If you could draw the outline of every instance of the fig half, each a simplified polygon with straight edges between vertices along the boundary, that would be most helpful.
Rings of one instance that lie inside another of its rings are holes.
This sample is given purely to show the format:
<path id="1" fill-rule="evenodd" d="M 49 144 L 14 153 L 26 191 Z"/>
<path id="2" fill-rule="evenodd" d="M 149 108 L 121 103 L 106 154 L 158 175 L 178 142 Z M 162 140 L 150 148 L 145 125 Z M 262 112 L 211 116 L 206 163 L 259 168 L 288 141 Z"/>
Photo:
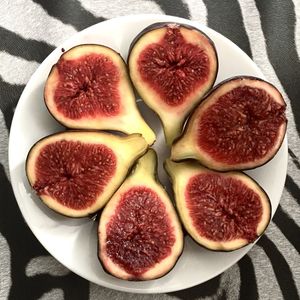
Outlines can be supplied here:
<path id="1" fill-rule="evenodd" d="M 171 160 L 178 161 L 190 158 L 198 160 L 202 164 L 212 169 L 221 171 L 251 169 L 262 165 L 272 159 L 280 147 L 285 135 L 287 124 L 287 120 L 285 114 L 286 105 L 280 92 L 271 84 L 261 79 L 247 76 L 232 78 L 221 83 L 213 89 L 207 97 L 199 105 L 195 110 L 188 121 L 183 134 L 172 146 L 171 155 Z"/>
<path id="2" fill-rule="evenodd" d="M 190 112 L 213 85 L 217 74 L 218 66 L 218 62 L 216 50 L 214 44 L 210 38 L 198 29 L 187 25 L 175 23 L 156 23 L 146 28 L 135 38 L 130 47 L 128 60 L 130 75 L 133 83 L 141 97 L 146 103 L 151 108 L 157 113 L 162 122 L 167 144 L 171 145 L 173 141 L 181 132 L 186 117 Z"/>
<path id="3" fill-rule="evenodd" d="M 187 231 L 196 242 L 205 247 L 211 250 L 222 251 L 229 251 L 238 249 L 256 240 L 265 230 L 270 221 L 271 215 L 271 206 L 269 198 L 265 192 L 253 179 L 241 172 L 236 171 L 232 172 L 217 172 L 206 168 L 192 161 L 177 163 L 167 160 L 165 164 L 165 168 L 171 178 L 176 201 L 176 206 L 183 224 Z"/>
<path id="4" fill-rule="evenodd" d="M 134 134 L 122 137 L 100 132 L 69 131 L 52 135 L 42 139 L 35 144 L 29 152 L 26 163 L 26 171 L 29 182 L 40 198 L 46 205 L 57 212 L 70 217 L 83 217 L 92 214 L 100 209 L 109 199 L 125 178 L 130 168 L 138 157 L 142 156 L 148 147 L 147 143 L 143 137 L 139 134 Z"/>
<path id="5" fill-rule="evenodd" d="M 101 45 L 91 44 L 87 44 L 74 47 L 63 53 L 58 61 L 52 68 L 45 85 L 44 92 L 45 103 L 51 114 L 61 123 L 68 128 L 81 129 L 94 129 L 117 130 L 128 134 L 135 133 L 141 133 L 150 146 L 155 140 L 155 135 L 151 128 L 147 125 L 137 109 L 135 96 L 128 75 L 125 63 L 120 55 L 112 49 Z"/>
<path id="6" fill-rule="evenodd" d="M 160 277 L 170 271 L 175 264 L 183 249 L 183 235 L 180 223 L 173 206 L 166 192 L 155 177 L 157 160 L 155 151 L 151 149 L 144 156 L 139 159 L 132 173 L 124 182 L 105 207 L 101 215 L 98 229 L 99 243 L 99 257 L 103 266 L 108 272 L 116 277 L 127 280 L 148 280 Z"/>

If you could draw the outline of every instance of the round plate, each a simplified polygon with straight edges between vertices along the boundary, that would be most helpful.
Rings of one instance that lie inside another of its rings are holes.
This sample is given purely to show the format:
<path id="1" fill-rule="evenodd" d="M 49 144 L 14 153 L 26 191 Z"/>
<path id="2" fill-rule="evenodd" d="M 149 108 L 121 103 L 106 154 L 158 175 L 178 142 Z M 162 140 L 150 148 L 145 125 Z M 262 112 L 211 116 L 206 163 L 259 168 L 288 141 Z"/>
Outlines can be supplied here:
<path id="1" fill-rule="evenodd" d="M 18 204 L 25 219 L 32 231 L 48 252 L 68 268 L 82 277 L 97 284 L 110 288 L 124 291 L 142 293 L 157 293 L 174 291 L 187 288 L 204 282 L 219 274 L 231 266 L 250 250 L 251 245 L 236 251 L 227 253 L 208 251 L 197 245 L 188 237 L 185 238 L 185 245 L 183 253 L 173 270 L 160 279 L 146 282 L 129 282 L 115 278 L 104 272 L 97 258 L 97 223 L 87 218 L 81 219 L 73 219 L 61 216 L 44 206 L 29 186 L 25 172 L 25 160 L 30 147 L 40 138 L 63 129 L 49 114 L 44 104 L 43 97 L 43 90 L 45 81 L 53 64 L 57 61 L 61 54 L 62 48 L 67 49 L 82 43 L 97 43 L 106 45 L 116 50 L 126 59 L 129 46 L 134 37 L 144 28 L 151 23 L 165 21 L 181 22 L 195 26 L 207 34 L 215 43 L 218 52 L 219 62 L 219 70 L 216 83 L 235 75 L 251 75 L 259 77 L 263 77 L 262 73 L 254 63 L 243 51 L 230 41 L 218 33 L 200 24 L 179 18 L 162 15 L 137 15 L 113 19 L 97 24 L 82 31 L 71 38 L 49 55 L 34 74 L 26 86 L 17 106 L 12 124 L 9 145 L 9 161 L 11 181 Z M 272 216 L 278 205 L 284 184 L 287 165 L 287 143 L 286 138 L 281 148 L 275 157 L 267 164 L 248 173 L 261 184 L 268 194 L 271 200 L 273 209 Z M 162 169 L 162 161 L 169 155 L 164 143 L 162 130 L 159 119 L 139 100 L 139 106 L 147 121 L 157 133 L 157 140 L 154 147 L 157 151 L 160 159 L 159 177 L 165 185 L 169 185 L 166 175 Z"/>

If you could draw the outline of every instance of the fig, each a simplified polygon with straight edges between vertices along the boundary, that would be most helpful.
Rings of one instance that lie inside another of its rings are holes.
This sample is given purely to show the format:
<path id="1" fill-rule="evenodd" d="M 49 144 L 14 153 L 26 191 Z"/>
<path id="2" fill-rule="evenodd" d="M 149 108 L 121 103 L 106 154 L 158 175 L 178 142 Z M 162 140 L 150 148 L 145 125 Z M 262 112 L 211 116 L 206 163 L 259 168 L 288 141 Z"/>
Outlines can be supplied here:
<path id="1" fill-rule="evenodd" d="M 194 240 L 202 246 L 214 251 L 230 251 L 235 250 L 255 241 L 265 230 L 270 221 L 271 215 L 271 206 L 269 198 L 265 192 L 255 181 L 245 174 L 239 171 L 223 172 L 219 172 L 208 169 L 192 161 L 181 162 L 177 163 L 167 159 L 165 163 L 165 168 L 172 180 L 177 209 L 182 222 L 187 231 Z"/>
<path id="2" fill-rule="evenodd" d="M 44 95 L 45 103 L 49 111 L 57 121 L 69 128 L 78 129 L 100 129 L 121 131 L 127 134 L 136 133 L 141 133 L 148 143 L 152 145 L 155 140 L 155 135 L 151 128 L 147 125 L 137 109 L 134 92 L 127 71 L 127 67 L 121 56 L 113 50 L 105 46 L 93 44 L 85 44 L 76 46 L 63 53 L 56 64 L 52 67 L 44 88 Z"/>
<path id="3" fill-rule="evenodd" d="M 173 140 L 180 134 L 186 117 L 193 109 L 201 99 L 213 85 L 216 78 L 218 67 L 218 62 L 217 53 L 214 44 L 210 38 L 198 29 L 187 25 L 175 23 L 155 23 L 146 28 L 135 38 L 130 47 L 128 61 L 130 76 L 134 85 L 141 97 L 149 107 L 155 111 L 161 119 L 167 144 L 171 145 Z"/>
<path id="4" fill-rule="evenodd" d="M 198 106 L 190 117 L 182 135 L 173 145 L 171 151 L 171 159 L 177 161 L 188 159 L 196 159 L 202 164 L 212 169 L 222 171 L 251 169 L 263 165 L 274 157 L 281 145 L 285 135 L 287 124 L 287 120 L 285 114 L 286 105 L 280 92 L 271 84 L 261 79 L 248 76 L 239 76 L 227 80 L 216 86 Z"/>
<path id="5" fill-rule="evenodd" d="M 183 250 L 183 235 L 180 223 L 174 208 L 168 195 L 156 178 L 157 159 L 155 151 L 151 149 L 144 156 L 139 159 L 132 172 L 119 188 L 105 207 L 101 215 L 98 228 L 99 244 L 99 258 L 101 263 L 106 271 L 116 277 L 126 280 L 151 280 L 162 276 L 171 270 L 175 264 Z"/>
<path id="6" fill-rule="evenodd" d="M 137 158 L 144 154 L 148 147 L 148 145 L 144 138 L 139 134 L 134 134 L 126 136 L 116 136 L 108 133 L 76 131 L 68 131 L 51 135 L 40 140 L 30 149 L 26 163 L 26 172 L 30 184 L 43 202 L 49 207 L 57 212 L 70 217 L 82 217 L 90 215 L 99 210 L 109 199 L 125 178 L 129 170 Z"/>

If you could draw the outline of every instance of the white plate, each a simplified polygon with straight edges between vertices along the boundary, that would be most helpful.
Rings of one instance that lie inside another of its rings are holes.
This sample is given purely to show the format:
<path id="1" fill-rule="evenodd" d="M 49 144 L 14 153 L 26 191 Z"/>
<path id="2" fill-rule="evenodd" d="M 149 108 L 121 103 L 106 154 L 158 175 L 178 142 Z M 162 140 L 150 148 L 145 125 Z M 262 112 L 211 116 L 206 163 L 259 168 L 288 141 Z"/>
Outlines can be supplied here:
<path id="1" fill-rule="evenodd" d="M 135 36 L 149 24 L 160 21 L 175 21 L 193 25 L 206 33 L 215 43 L 219 58 L 219 70 L 216 83 L 234 75 L 251 75 L 263 77 L 262 73 L 250 58 L 233 43 L 218 33 L 200 24 L 179 18 L 162 15 L 137 15 L 118 18 L 97 24 L 82 31 L 71 38 L 49 55 L 34 74 L 26 86 L 17 106 L 12 124 L 9 145 L 9 161 L 11 180 L 15 195 L 22 214 L 32 231 L 45 248 L 59 261 L 71 270 L 86 279 L 100 285 L 118 290 L 142 293 L 155 293 L 175 291 L 193 286 L 204 282 L 219 274 L 231 266 L 250 250 L 251 245 L 242 249 L 228 253 L 211 252 L 202 248 L 194 243 L 190 238 L 186 237 L 184 251 L 178 262 L 172 271 L 162 278 L 146 282 L 129 282 L 117 279 L 104 272 L 97 258 L 97 238 L 96 234 L 97 224 L 89 219 L 70 219 L 56 214 L 42 204 L 32 191 L 27 181 L 25 173 L 25 159 L 30 148 L 39 138 L 63 129 L 50 115 L 43 102 L 43 90 L 44 84 L 51 67 L 58 59 L 61 54 L 61 48 L 68 49 L 75 45 L 83 43 L 98 43 L 106 45 L 118 51 L 126 59 L 129 45 Z M 287 143 L 286 138 L 280 150 L 272 161 L 260 168 L 248 173 L 261 184 L 270 197 L 273 209 L 272 216 L 278 205 L 284 184 L 287 165 Z M 146 119 L 156 131 L 158 139 L 155 145 L 161 161 L 168 155 L 164 145 L 163 135 L 159 121 L 152 112 L 145 107 L 143 103 L 139 101 L 139 105 Z M 164 184 L 167 184 L 166 176 L 160 166 L 159 175 Z"/>

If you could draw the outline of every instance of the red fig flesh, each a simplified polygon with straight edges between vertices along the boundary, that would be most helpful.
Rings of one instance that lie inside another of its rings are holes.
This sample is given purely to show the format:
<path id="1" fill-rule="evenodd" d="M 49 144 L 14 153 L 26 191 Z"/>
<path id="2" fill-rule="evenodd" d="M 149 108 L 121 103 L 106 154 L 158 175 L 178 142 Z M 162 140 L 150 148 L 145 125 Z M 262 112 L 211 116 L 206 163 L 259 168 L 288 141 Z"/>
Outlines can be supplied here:
<path id="1" fill-rule="evenodd" d="M 256 240 L 265 230 L 270 221 L 271 213 L 271 205 L 268 196 L 262 188 L 253 180 L 248 176 L 240 172 L 218 172 L 210 170 L 192 161 L 177 163 L 167 160 L 165 166 L 168 173 L 172 179 L 177 209 L 184 225 L 189 234 L 193 237 L 196 242 L 205 247 L 212 250 L 231 251 L 242 247 Z"/>
<path id="2" fill-rule="evenodd" d="M 126 65 L 120 55 L 110 48 L 100 45 L 79 45 L 63 53 L 59 60 L 53 67 L 46 82 L 44 92 L 45 102 L 51 114 L 61 123 L 67 127 L 79 129 L 96 129 L 117 130 L 128 134 L 135 133 L 141 133 L 150 145 L 155 141 L 155 134 L 142 118 L 137 108 L 134 93 L 130 81 L 128 77 Z"/>
<path id="3" fill-rule="evenodd" d="M 173 145 L 172 150 L 171 159 L 177 161 L 189 158 L 195 159 L 210 168 L 223 171 L 228 170 L 241 169 L 249 169 L 261 166 L 273 158 L 281 145 L 285 135 L 287 122 L 285 114 L 286 105 L 281 94 L 274 86 L 267 82 L 256 77 L 236 77 L 219 84 L 200 104 L 193 113 L 188 121 L 187 125 L 183 134 Z"/>
<path id="4" fill-rule="evenodd" d="M 124 137 L 115 136 L 107 133 L 76 131 L 55 134 L 42 139 L 35 144 L 29 152 L 26 164 L 26 171 L 30 184 L 44 203 L 54 210 L 67 216 L 74 217 L 82 217 L 94 213 L 102 207 L 109 199 L 125 178 L 128 170 L 137 158 L 143 154 L 147 148 L 147 142 L 139 135 L 135 134 Z"/>
<path id="5" fill-rule="evenodd" d="M 148 280 L 160 277 L 170 271 L 175 264 L 182 251 L 183 245 L 183 236 L 180 224 L 173 206 L 167 194 L 161 185 L 155 180 L 156 164 L 156 156 L 154 150 L 149 150 L 138 162 L 130 176 L 123 183 L 106 206 L 100 218 L 99 229 L 99 257 L 102 264 L 109 273 L 119 278 L 129 280 Z"/>
<path id="6" fill-rule="evenodd" d="M 166 140 L 169 146 L 180 133 L 185 119 L 188 114 L 201 99 L 204 94 L 212 87 L 216 77 L 218 66 L 217 54 L 213 42 L 204 33 L 197 29 L 187 25 L 172 23 L 157 23 L 148 27 L 139 34 L 132 44 L 129 53 L 128 61 L 131 79 L 141 97 L 146 103 L 151 108 L 158 114 L 163 124 Z"/>

